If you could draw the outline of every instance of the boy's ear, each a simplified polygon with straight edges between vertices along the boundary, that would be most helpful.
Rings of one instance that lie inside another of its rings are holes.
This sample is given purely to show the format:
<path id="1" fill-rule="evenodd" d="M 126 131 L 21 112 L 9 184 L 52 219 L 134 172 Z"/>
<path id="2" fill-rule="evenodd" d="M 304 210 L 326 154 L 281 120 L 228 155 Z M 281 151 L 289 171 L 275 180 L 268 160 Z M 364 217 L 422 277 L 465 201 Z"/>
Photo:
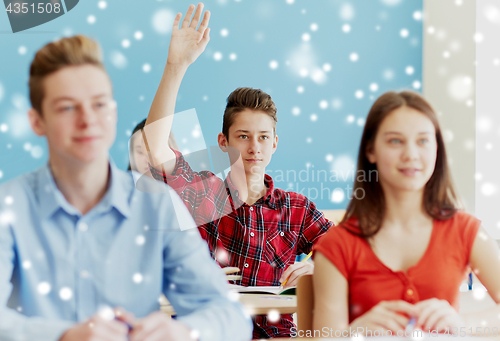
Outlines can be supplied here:
<path id="1" fill-rule="evenodd" d="M 226 137 L 223 133 L 219 133 L 218 136 L 218 142 L 220 149 L 224 152 L 228 152 L 228 142 Z"/>
<path id="2" fill-rule="evenodd" d="M 45 123 L 42 116 L 41 115 L 36 109 L 32 108 L 31 107 L 28 111 L 28 116 L 31 127 L 35 134 L 39 136 L 44 136 L 46 135 L 45 128 Z"/>
<path id="3" fill-rule="evenodd" d="M 277 148 L 278 142 L 278 137 L 276 134 L 273 142 L 273 146 L 272 153 L 274 154 Z"/>

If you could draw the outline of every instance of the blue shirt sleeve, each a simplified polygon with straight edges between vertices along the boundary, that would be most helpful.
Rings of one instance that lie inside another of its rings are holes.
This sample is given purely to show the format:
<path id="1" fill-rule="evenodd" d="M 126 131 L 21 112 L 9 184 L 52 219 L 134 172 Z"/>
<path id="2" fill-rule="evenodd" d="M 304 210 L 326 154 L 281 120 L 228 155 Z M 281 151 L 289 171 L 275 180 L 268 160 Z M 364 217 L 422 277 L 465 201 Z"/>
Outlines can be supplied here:
<path id="1" fill-rule="evenodd" d="M 164 279 L 163 292 L 171 303 L 178 315 L 178 320 L 183 322 L 198 334 L 200 341 L 225 340 L 231 341 L 250 340 L 252 336 L 252 325 L 250 317 L 238 301 L 231 300 L 226 279 L 220 268 L 210 257 L 208 247 L 201 237 L 189 213 L 176 193 L 171 190 L 171 198 L 176 214 L 170 217 L 169 226 L 177 227 L 177 232 L 173 231 L 165 234 L 164 265 Z"/>

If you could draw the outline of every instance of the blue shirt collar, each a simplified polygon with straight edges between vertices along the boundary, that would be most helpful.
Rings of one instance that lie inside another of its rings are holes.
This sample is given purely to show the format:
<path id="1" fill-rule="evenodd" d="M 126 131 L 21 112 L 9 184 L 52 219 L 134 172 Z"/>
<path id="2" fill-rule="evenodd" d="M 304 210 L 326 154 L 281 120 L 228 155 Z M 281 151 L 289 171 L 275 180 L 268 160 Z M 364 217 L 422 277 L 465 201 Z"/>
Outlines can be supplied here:
<path id="1" fill-rule="evenodd" d="M 94 211 L 105 212 L 114 207 L 119 212 L 127 218 L 131 215 L 130 201 L 133 193 L 134 183 L 130 174 L 126 172 L 119 170 L 110 158 L 109 165 L 111 178 L 107 192 L 101 200 L 89 213 Z M 48 163 L 38 170 L 38 178 L 37 195 L 40 202 L 41 211 L 40 214 L 43 219 L 49 219 L 57 210 L 62 209 L 71 215 L 81 215 L 81 213 L 68 202 L 62 193 L 57 187 Z"/>

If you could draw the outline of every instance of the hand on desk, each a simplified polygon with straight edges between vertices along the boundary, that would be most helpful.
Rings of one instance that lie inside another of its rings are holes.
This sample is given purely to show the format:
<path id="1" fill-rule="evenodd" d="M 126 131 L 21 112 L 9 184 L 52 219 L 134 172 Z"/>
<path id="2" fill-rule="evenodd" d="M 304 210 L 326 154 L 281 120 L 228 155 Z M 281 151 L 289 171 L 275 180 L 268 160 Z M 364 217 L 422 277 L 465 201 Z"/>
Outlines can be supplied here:
<path id="1" fill-rule="evenodd" d="M 419 314 L 417 319 L 416 326 L 425 331 L 433 330 L 444 331 L 448 328 L 452 334 L 454 329 L 457 333 L 460 331 L 460 327 L 465 327 L 464 321 L 455 309 L 450 305 L 448 301 L 435 298 L 419 302 L 415 305 L 419 310 Z"/>
<path id="2" fill-rule="evenodd" d="M 59 340 L 60 341 L 110 341 L 114 340 L 119 341 L 127 341 L 128 327 L 122 322 L 115 320 L 104 319 L 99 313 L 97 313 L 84 323 L 78 324 L 67 330 Z"/>
<path id="3" fill-rule="evenodd" d="M 387 330 L 391 330 L 395 336 L 399 330 L 404 332 L 411 317 L 418 316 L 419 309 L 414 305 L 405 301 L 400 300 L 398 301 L 384 301 L 380 302 L 366 313 L 356 319 L 350 324 L 350 328 L 354 330 L 360 327 L 373 332 L 377 330 L 382 331 L 382 329 Z"/>
<path id="4" fill-rule="evenodd" d="M 314 266 L 311 262 L 299 262 L 295 263 L 287 268 L 284 272 L 280 278 L 280 283 L 284 283 L 288 278 L 288 280 L 284 286 L 286 288 L 292 287 L 297 285 L 298 279 L 301 276 L 309 274 L 313 274 Z"/>
<path id="5" fill-rule="evenodd" d="M 141 319 L 137 319 L 130 321 L 125 320 L 134 328 L 129 335 L 130 341 L 141 341 L 145 340 L 150 341 L 175 341 L 196 340 L 191 333 L 191 330 L 183 323 L 179 321 L 171 319 L 167 314 L 160 312 L 155 312 Z"/>

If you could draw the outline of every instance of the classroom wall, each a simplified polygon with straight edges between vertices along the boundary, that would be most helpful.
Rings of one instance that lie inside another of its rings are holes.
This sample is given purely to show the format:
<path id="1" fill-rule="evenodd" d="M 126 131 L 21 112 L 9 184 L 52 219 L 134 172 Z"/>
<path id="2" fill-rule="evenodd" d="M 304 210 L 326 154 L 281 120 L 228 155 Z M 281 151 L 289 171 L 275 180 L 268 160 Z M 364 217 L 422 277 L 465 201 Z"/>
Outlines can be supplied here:
<path id="1" fill-rule="evenodd" d="M 438 114 L 446 145 L 452 175 L 459 194 L 468 212 L 474 213 L 475 207 L 475 185 L 474 181 L 475 167 L 475 84 L 475 43 L 473 38 L 476 30 L 475 23 L 475 2 L 464 0 L 424 0 L 424 7 L 425 18 L 424 23 L 423 74 L 423 94 L 434 107 Z"/>
<path id="2" fill-rule="evenodd" d="M 498 103 L 498 98 L 500 91 L 500 0 L 476 0 L 476 28 L 481 38 L 476 47 L 476 54 L 478 63 L 476 77 L 476 173 L 476 187 L 475 191 L 476 197 L 476 216 L 482 220 L 483 225 L 490 235 L 500 240 L 500 218 L 498 211 L 500 204 L 500 179 L 499 175 L 500 163 L 500 109 Z"/>
<path id="3" fill-rule="evenodd" d="M 271 94 L 278 108 L 278 127 L 279 145 L 267 172 L 274 176 L 276 187 L 298 191 L 312 198 L 321 209 L 345 208 L 351 193 L 358 145 L 368 110 L 376 97 L 388 90 L 412 89 L 421 92 L 422 52 L 422 0 L 328 0 L 316 1 L 298 0 L 266 1 L 207 0 L 204 5 L 212 11 L 212 37 L 206 51 L 188 71 L 179 93 L 177 112 L 193 109 L 178 118 L 173 128 L 181 150 L 188 153 L 216 145 L 216 136 L 220 132 L 226 96 L 237 87 L 248 86 L 263 89 Z M 78 33 L 89 35 L 102 43 L 105 64 L 113 82 L 119 117 L 117 137 L 110 154 L 118 166 L 125 170 L 128 163 L 128 139 L 135 124 L 146 117 L 166 61 L 171 25 L 175 13 L 186 10 L 189 1 L 109 1 L 83 0 L 72 10 L 63 16 L 41 26 L 15 34 L 11 33 L 5 12 L 0 12 L 0 39 L 3 65 L 0 72 L 0 181 L 5 181 L 45 164 L 48 155 L 45 141 L 32 133 L 26 118 L 28 68 L 35 51 L 49 41 Z"/>

